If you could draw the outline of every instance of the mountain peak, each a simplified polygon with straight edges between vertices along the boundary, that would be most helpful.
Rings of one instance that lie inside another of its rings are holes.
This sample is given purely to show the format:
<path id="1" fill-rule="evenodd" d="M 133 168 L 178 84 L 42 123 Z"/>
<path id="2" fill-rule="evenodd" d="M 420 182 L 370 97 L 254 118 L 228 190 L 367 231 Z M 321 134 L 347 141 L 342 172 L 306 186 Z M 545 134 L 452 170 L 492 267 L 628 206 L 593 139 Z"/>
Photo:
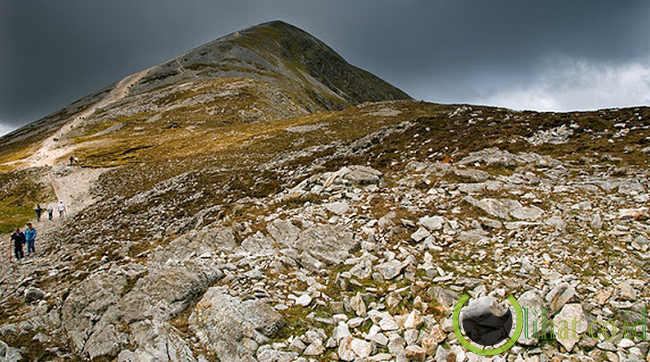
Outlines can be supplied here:
<path id="1" fill-rule="evenodd" d="M 411 99 L 407 94 L 368 72 L 352 65 L 327 45 L 312 35 L 283 21 L 275 20 L 234 32 L 198 47 L 185 54 L 156 67 L 133 88 L 135 93 L 141 92 L 187 79 L 242 77 L 251 78 L 285 86 L 309 94 L 310 98 L 326 109 L 340 109 L 346 106 L 372 101 Z"/>

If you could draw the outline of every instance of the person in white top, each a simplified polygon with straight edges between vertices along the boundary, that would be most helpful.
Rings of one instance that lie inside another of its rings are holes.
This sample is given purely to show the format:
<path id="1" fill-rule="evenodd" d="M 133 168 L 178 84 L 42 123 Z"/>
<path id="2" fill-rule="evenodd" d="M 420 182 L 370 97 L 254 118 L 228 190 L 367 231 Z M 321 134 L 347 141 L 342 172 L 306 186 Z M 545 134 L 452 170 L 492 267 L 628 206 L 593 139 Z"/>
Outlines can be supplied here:
<path id="1" fill-rule="evenodd" d="M 62 200 L 60 200 L 57 207 L 58 208 L 59 216 L 59 217 L 63 217 L 65 215 L 66 209 L 66 208 Z"/>

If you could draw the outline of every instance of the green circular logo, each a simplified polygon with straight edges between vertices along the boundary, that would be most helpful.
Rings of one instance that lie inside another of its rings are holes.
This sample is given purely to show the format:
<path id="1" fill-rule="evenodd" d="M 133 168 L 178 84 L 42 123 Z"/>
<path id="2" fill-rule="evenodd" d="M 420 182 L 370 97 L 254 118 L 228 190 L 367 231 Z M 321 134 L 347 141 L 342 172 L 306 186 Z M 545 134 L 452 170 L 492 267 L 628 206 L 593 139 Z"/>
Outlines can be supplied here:
<path id="1" fill-rule="evenodd" d="M 504 344 L 496 348 L 488 349 L 481 348 L 473 344 L 462 335 L 459 320 L 461 310 L 465 303 L 469 300 L 470 296 L 466 294 L 464 294 L 455 306 L 452 319 L 455 335 L 462 346 L 473 353 L 484 356 L 493 356 L 504 352 L 511 348 L 517 341 L 523 329 L 523 313 L 521 308 L 516 299 L 511 294 L 507 299 L 514 309 L 516 313 L 515 331 L 511 338 Z"/>

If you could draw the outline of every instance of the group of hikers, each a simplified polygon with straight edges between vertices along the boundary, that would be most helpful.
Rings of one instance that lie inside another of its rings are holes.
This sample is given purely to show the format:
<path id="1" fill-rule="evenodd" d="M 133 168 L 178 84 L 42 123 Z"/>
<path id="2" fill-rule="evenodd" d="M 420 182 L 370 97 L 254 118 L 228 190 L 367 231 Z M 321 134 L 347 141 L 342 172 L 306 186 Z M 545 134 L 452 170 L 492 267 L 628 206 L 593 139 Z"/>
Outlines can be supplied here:
<path id="1" fill-rule="evenodd" d="M 52 220 L 53 218 L 54 210 L 53 206 L 50 205 L 46 210 L 42 208 L 41 207 L 39 203 L 34 210 L 36 214 L 36 218 L 38 222 L 40 222 L 43 212 L 46 211 L 48 215 L 48 220 Z M 59 215 L 59 217 L 61 217 L 65 216 L 66 210 L 64 203 L 60 200 L 57 205 L 56 207 L 58 211 Z"/>
<path id="2" fill-rule="evenodd" d="M 17 261 L 24 257 L 23 245 L 27 244 L 27 257 L 36 252 L 35 251 L 35 243 L 37 232 L 33 227 L 32 223 L 27 223 L 27 227 L 24 232 L 21 232 L 19 228 L 11 235 L 11 239 L 13 243 L 14 247 L 14 253 Z"/>
<path id="3" fill-rule="evenodd" d="M 20 260 L 25 257 L 23 246 L 27 244 L 27 257 L 35 253 L 35 244 L 37 233 L 36 229 L 33 227 L 32 223 L 27 223 L 23 233 L 20 228 L 16 228 L 15 232 L 11 235 L 11 240 L 13 244 L 13 250 L 16 260 Z M 40 222 L 43 212 L 46 211 L 48 216 L 48 220 L 53 220 L 54 207 L 50 206 L 45 210 L 38 204 L 35 209 L 36 217 L 37 221 Z M 64 217 L 66 213 L 66 208 L 63 201 L 59 201 L 56 207 L 60 218 Z"/>

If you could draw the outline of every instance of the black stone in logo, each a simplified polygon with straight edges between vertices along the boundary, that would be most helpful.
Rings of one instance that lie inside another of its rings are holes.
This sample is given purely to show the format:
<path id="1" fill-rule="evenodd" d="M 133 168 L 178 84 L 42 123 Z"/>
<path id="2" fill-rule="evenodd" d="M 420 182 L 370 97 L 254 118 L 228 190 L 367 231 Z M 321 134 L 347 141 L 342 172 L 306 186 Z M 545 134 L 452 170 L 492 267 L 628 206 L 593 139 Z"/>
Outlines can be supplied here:
<path id="1" fill-rule="evenodd" d="M 466 335 L 474 342 L 484 346 L 491 346 L 507 339 L 512 328 L 513 322 L 512 312 L 508 309 L 507 312 L 501 316 L 496 316 L 490 312 L 477 315 L 464 317 L 462 320 L 462 325 Z"/>

